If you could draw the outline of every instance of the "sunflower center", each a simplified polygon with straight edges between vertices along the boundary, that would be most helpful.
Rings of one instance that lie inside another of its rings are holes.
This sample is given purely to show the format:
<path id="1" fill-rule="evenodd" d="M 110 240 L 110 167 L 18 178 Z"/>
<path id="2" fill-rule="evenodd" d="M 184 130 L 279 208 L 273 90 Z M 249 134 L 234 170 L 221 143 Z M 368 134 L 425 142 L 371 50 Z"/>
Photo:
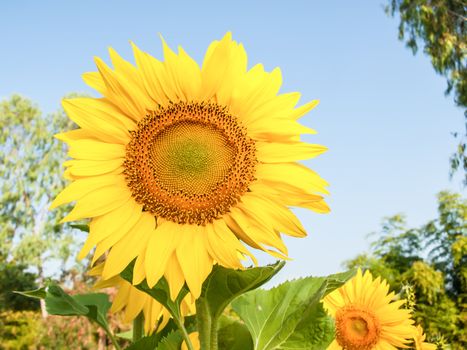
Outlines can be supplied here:
<path id="1" fill-rule="evenodd" d="M 212 221 L 226 213 L 248 189 L 249 184 L 253 181 L 256 162 L 254 141 L 247 136 L 246 131 L 226 109 L 215 104 L 194 102 L 188 103 L 178 102 L 152 112 L 139 122 L 137 130 L 132 132 L 132 139 L 128 145 L 124 165 L 127 183 L 136 201 L 141 204 L 145 210 L 153 214 L 178 223 L 185 223 L 202 225 Z"/>
<path id="2" fill-rule="evenodd" d="M 363 308 L 354 305 L 350 305 L 341 309 L 336 312 L 336 340 L 343 349 L 350 350 L 370 350 L 377 344 L 380 338 L 381 327 L 379 322 L 372 312 Z"/>

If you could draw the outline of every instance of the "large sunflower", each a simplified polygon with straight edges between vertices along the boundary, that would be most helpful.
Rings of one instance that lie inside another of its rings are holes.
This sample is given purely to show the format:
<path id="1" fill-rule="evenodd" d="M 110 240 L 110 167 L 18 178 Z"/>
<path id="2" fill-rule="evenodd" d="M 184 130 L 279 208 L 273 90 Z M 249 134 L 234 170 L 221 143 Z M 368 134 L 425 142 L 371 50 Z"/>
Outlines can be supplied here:
<path id="1" fill-rule="evenodd" d="M 202 284 L 215 263 L 231 268 L 242 268 L 241 260 L 247 255 L 254 259 L 243 243 L 281 258 L 287 258 L 287 250 L 280 233 L 302 238 L 306 233 L 299 221 L 287 207 L 292 206 L 304 207 L 320 213 L 329 212 L 321 194 L 325 194 L 327 183 L 314 172 L 296 162 L 314 157 L 325 151 L 325 147 L 300 141 L 300 135 L 315 132 L 296 121 L 318 103 L 314 100 L 295 109 L 300 93 L 278 94 L 281 83 L 281 73 L 277 68 L 268 74 L 260 63 L 247 71 L 247 55 L 242 45 L 232 40 L 228 32 L 222 40 L 213 42 L 208 48 L 201 68 L 181 47 L 177 55 L 163 41 L 164 61 L 158 60 L 133 45 L 136 67 L 123 59 L 110 48 L 112 70 L 100 58 L 95 59 L 98 71 L 84 74 L 85 82 L 102 94 L 104 98 L 77 98 L 64 100 L 63 105 L 69 117 L 82 128 L 56 135 L 68 144 L 70 160 L 66 162 L 65 176 L 74 181 L 52 202 L 52 208 L 73 201 L 77 203 L 63 222 L 92 217 L 89 236 L 79 256 L 83 257 L 96 245 L 93 262 L 107 252 L 106 263 L 102 275 L 105 280 L 117 275 L 135 258 L 134 284 L 146 278 L 149 286 L 155 285 L 161 277 L 166 276 L 174 296 L 185 282 L 196 299 L 200 294 Z"/>
<path id="2" fill-rule="evenodd" d="M 374 280 L 370 272 L 366 271 L 364 276 L 359 268 L 356 276 L 340 288 L 327 295 L 323 300 L 323 304 L 328 313 L 335 318 L 336 337 L 327 350 L 337 350 L 341 349 L 352 350 L 395 350 L 399 348 L 406 348 L 416 333 L 410 310 L 400 308 L 406 300 L 392 301 L 394 297 L 394 291 L 388 294 L 389 286 L 386 281 L 381 282 L 379 277 Z"/>

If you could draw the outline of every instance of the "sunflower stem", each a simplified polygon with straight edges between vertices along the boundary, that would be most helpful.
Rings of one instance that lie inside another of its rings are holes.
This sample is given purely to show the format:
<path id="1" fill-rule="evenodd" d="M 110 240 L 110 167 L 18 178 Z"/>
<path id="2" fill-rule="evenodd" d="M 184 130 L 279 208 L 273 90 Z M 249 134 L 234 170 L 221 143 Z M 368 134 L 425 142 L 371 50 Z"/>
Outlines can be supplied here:
<path id="1" fill-rule="evenodd" d="M 105 328 L 104 329 L 104 330 L 109 339 L 110 339 L 116 350 L 122 350 L 122 349 L 118 343 L 117 339 L 115 338 L 113 334 L 109 329 Z"/>
<path id="2" fill-rule="evenodd" d="M 141 313 L 134 319 L 133 324 L 133 333 L 132 338 L 133 342 L 135 342 L 142 338 L 144 335 L 144 326 L 143 328 L 144 322 L 144 316 L 143 312 L 139 312 Z"/>
<path id="3" fill-rule="evenodd" d="M 181 332 L 187 346 L 188 350 L 195 350 L 192 343 L 187 331 L 184 325 L 182 320 L 178 317 L 174 317 L 174 320 Z"/>
<path id="4" fill-rule="evenodd" d="M 196 301 L 196 313 L 197 325 L 201 347 L 204 350 L 218 350 L 217 325 L 217 318 L 212 318 L 208 310 L 208 306 L 206 302 L 202 297 Z"/>

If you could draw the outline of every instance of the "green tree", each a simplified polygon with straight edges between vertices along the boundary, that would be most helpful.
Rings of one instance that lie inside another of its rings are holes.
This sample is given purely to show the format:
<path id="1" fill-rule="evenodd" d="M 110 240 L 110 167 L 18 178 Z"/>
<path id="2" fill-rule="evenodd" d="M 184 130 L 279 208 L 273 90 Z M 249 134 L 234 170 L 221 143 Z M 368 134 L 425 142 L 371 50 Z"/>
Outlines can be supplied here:
<path id="1" fill-rule="evenodd" d="M 465 349 L 467 344 L 465 304 L 467 300 L 467 220 L 467 202 L 460 195 L 442 191 L 438 196 L 438 217 L 432 220 L 418 228 L 406 228 L 405 218 L 401 214 L 384 219 L 380 232 L 374 234 L 375 238 L 371 245 L 370 253 L 360 255 L 345 263 L 348 268 L 359 266 L 370 269 L 373 274 L 387 279 L 393 290 L 406 290 L 408 285 L 415 295 L 414 315 L 416 320 L 422 324 L 432 341 L 437 337 L 443 336 L 451 345 L 453 349 Z"/>
<path id="2" fill-rule="evenodd" d="M 430 56 L 433 67 L 437 73 L 443 75 L 447 80 L 446 94 L 453 92 L 456 104 L 463 108 L 467 107 L 467 62 L 466 58 L 467 28 L 466 22 L 467 16 L 467 6 L 465 1 L 461 0 L 390 0 L 385 11 L 393 17 L 398 12 L 400 16 L 399 31 L 399 39 L 404 40 L 415 55 L 422 44 L 424 53 Z M 466 151 L 467 123 L 465 132 L 453 133 L 459 140 L 457 152 L 453 154 L 450 160 L 451 168 L 451 176 L 459 169 L 464 169 L 464 182 L 467 186 L 467 156 Z M 467 122 L 467 112 L 464 112 L 465 120 Z"/>
<path id="3" fill-rule="evenodd" d="M 40 284 L 44 278 L 44 263 L 53 260 L 57 261 L 63 270 L 75 247 L 70 227 L 57 224 L 66 209 L 49 211 L 48 208 L 53 198 L 65 184 L 65 180 L 61 177 L 61 168 L 66 154 L 64 146 L 52 136 L 59 131 L 71 129 L 73 126 L 62 110 L 44 116 L 32 102 L 18 95 L 14 95 L 10 99 L 0 102 L 0 166 L 0 258 L 2 262 L 8 261 L 33 268 L 37 274 Z"/>
<path id="4" fill-rule="evenodd" d="M 22 265 L 16 265 L 12 263 L 7 263 L 5 264 L 0 264 L 0 311 L 11 310 L 15 311 L 32 310 L 37 310 L 39 307 L 39 301 L 37 300 L 24 298 L 23 296 L 13 293 L 13 291 L 29 290 L 33 290 L 37 288 L 36 281 L 37 276 L 30 272 L 25 272 L 26 266 Z"/>

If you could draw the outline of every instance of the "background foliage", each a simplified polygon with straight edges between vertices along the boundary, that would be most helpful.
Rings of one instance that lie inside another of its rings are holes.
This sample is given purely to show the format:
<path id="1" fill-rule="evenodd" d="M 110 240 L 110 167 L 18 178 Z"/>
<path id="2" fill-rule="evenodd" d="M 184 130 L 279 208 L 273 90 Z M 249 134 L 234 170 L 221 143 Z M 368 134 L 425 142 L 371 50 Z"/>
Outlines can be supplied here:
<path id="1" fill-rule="evenodd" d="M 399 39 L 404 40 L 407 46 L 415 55 L 421 45 L 423 48 L 423 52 L 430 57 L 434 70 L 446 78 L 447 84 L 446 94 L 453 93 L 456 104 L 464 110 L 465 122 L 467 122 L 467 113 L 465 109 L 467 105 L 467 47 L 467 9 L 466 2 L 462 0 L 391 0 L 386 7 L 386 12 L 392 16 L 400 15 L 399 30 Z M 467 158 L 466 149 L 467 123 L 466 130 L 453 133 L 459 140 L 457 149 L 450 159 L 451 169 L 451 176 L 458 170 L 464 170 L 464 184 L 467 185 Z"/>

